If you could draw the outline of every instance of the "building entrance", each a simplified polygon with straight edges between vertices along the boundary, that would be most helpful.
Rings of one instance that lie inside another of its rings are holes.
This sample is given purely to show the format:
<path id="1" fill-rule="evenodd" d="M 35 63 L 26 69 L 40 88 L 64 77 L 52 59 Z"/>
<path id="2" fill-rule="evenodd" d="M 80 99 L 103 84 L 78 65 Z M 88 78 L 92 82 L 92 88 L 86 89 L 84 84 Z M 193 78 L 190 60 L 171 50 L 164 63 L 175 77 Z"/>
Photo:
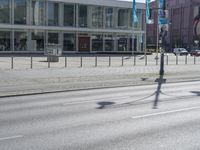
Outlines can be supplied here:
<path id="1" fill-rule="evenodd" d="M 90 52 L 90 37 L 79 37 L 79 52 Z"/>

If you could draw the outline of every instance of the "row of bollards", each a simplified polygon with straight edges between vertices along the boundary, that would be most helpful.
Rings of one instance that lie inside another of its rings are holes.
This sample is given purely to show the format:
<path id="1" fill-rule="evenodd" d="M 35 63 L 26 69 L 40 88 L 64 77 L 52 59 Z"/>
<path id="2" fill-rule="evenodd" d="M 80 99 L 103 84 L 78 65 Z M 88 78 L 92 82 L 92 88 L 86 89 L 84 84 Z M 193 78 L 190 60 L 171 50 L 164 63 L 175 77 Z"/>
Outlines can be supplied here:
<path id="1" fill-rule="evenodd" d="M 132 57 L 127 57 L 121 56 L 121 66 L 124 66 L 124 61 L 125 59 L 129 59 Z M 108 56 L 108 67 L 111 67 L 112 65 L 112 57 L 110 56 Z M 64 61 L 64 65 L 66 69 L 68 66 L 68 57 L 63 57 L 65 58 Z M 30 67 L 32 70 L 34 66 L 33 65 L 33 58 L 31 55 L 30 60 Z M 148 57 L 146 56 L 144 56 L 144 65 L 147 66 L 148 64 Z M 14 69 L 14 57 L 11 57 L 11 69 Z M 95 62 L 94 67 L 97 67 L 98 65 L 98 58 L 97 56 L 93 57 L 95 58 Z M 81 56 L 80 59 L 80 66 L 78 67 L 83 67 L 83 58 L 85 57 Z M 136 66 L 136 55 L 132 56 L 133 58 L 133 65 Z M 168 55 L 164 56 L 166 57 L 166 65 L 169 65 L 169 57 Z M 179 63 L 179 58 L 178 56 L 174 56 L 176 57 L 175 64 L 178 65 Z M 51 68 L 51 61 L 50 61 L 47 59 L 48 68 Z M 186 54 L 185 59 L 185 64 L 188 64 L 188 57 Z M 196 64 L 196 56 L 194 56 L 193 64 Z M 156 62 L 156 65 L 158 65 L 158 60 L 159 59 L 155 58 Z"/>

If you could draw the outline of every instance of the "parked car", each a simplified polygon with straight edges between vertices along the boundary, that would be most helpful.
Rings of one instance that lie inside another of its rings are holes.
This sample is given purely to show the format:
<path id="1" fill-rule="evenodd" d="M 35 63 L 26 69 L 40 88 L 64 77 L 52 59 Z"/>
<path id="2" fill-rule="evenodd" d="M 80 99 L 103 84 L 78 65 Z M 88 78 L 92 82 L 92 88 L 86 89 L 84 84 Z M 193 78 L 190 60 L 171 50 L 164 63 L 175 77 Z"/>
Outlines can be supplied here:
<path id="1" fill-rule="evenodd" d="M 173 53 L 176 55 L 181 55 L 179 56 L 184 55 L 188 55 L 189 54 L 187 50 L 184 48 L 174 48 Z"/>
<path id="2" fill-rule="evenodd" d="M 193 56 L 200 56 L 200 50 L 198 49 L 194 49 L 196 50 L 191 50 L 190 55 Z"/>

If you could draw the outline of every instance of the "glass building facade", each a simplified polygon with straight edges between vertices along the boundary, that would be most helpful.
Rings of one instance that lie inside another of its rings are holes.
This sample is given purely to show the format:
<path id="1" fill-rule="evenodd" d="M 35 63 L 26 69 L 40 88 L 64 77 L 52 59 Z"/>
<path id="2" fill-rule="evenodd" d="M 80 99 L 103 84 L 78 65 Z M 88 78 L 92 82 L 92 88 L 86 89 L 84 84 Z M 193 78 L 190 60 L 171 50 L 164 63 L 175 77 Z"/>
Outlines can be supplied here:
<path id="1" fill-rule="evenodd" d="M 45 49 L 45 45 L 51 43 L 62 45 L 63 52 L 116 52 L 128 52 L 132 51 L 132 7 L 131 2 L 116 2 L 116 0 L 110 0 L 113 5 L 109 4 L 103 4 L 96 0 L 91 1 L 91 4 L 81 1 L 76 3 L 68 2 L 68 0 L 59 0 L 61 1 L 53 0 L 0 0 L 0 52 L 38 52 L 42 53 Z M 144 50 L 140 46 L 140 35 L 145 36 L 144 23 L 142 18 L 145 11 L 145 5 L 140 5 L 138 11 L 139 22 L 133 26 L 135 26 L 135 40 L 134 51 L 140 51 Z M 129 3 L 131 7 L 123 6 L 124 3 Z"/>

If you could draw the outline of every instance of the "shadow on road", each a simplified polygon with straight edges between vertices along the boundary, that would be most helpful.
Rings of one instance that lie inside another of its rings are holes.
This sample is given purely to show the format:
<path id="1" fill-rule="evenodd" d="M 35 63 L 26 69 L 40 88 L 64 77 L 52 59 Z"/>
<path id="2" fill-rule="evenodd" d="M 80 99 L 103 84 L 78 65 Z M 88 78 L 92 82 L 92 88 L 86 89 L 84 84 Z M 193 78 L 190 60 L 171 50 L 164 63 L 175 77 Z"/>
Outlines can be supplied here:
<path id="1" fill-rule="evenodd" d="M 98 107 L 96 108 L 98 109 L 104 109 L 108 106 L 116 104 L 113 102 L 108 102 L 104 101 L 106 102 L 100 102 L 96 103 L 100 106 Z"/>
<path id="2" fill-rule="evenodd" d="M 166 83 L 166 79 L 162 78 L 165 76 L 161 75 L 159 75 L 161 76 L 154 81 L 158 83 L 157 88 L 157 90 L 155 92 L 155 98 L 153 106 L 153 109 L 157 109 L 158 105 L 159 97 L 162 92 L 161 90 L 163 82 L 164 83 Z"/>
<path id="3" fill-rule="evenodd" d="M 200 91 L 191 91 L 191 93 L 193 93 L 197 95 L 198 96 L 200 96 Z"/>

